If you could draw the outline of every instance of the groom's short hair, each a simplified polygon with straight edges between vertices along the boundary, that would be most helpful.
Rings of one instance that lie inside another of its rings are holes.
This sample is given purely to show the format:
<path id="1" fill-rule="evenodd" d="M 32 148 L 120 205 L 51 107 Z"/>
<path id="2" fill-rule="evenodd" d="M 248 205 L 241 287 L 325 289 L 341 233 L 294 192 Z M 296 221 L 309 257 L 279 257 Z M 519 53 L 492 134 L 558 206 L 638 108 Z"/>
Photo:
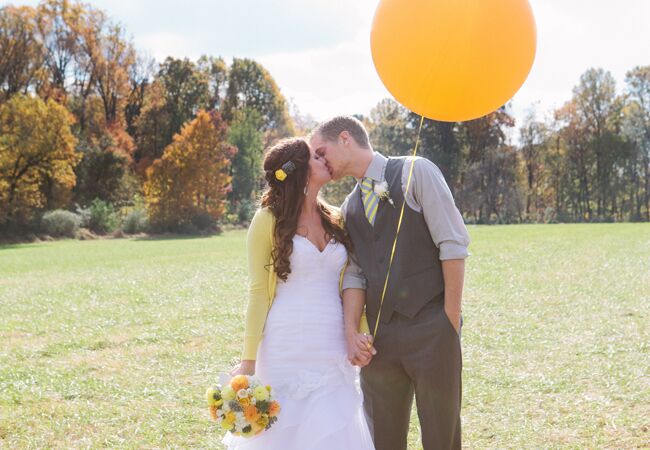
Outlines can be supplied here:
<path id="1" fill-rule="evenodd" d="M 336 141 L 341 132 L 347 131 L 361 148 L 370 148 L 369 138 L 366 129 L 361 121 L 351 116 L 336 116 L 321 123 L 312 131 L 312 135 L 318 133 L 325 139 L 329 141 Z"/>

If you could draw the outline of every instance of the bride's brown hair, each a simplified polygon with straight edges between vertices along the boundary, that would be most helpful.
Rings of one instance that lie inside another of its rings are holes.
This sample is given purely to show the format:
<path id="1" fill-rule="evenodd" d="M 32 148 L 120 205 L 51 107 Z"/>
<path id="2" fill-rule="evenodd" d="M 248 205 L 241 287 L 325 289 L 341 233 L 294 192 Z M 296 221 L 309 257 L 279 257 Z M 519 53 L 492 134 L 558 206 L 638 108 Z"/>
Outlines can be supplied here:
<path id="1" fill-rule="evenodd" d="M 305 195 L 304 191 L 309 175 L 309 163 L 311 156 L 308 144 L 304 138 L 288 138 L 280 141 L 266 151 L 263 164 L 266 179 L 268 186 L 262 195 L 261 206 L 269 208 L 275 217 L 274 244 L 272 255 L 274 270 L 279 278 L 286 281 L 291 270 L 289 258 L 293 250 L 293 237 L 297 232 L 298 219 L 301 213 Z M 342 225 L 342 220 L 339 212 L 318 197 L 317 206 L 326 235 L 327 242 L 332 238 L 337 242 L 342 243 L 348 251 L 352 250 L 351 240 Z M 276 171 L 290 161 L 294 164 L 294 169 L 288 168 L 286 178 L 279 180 L 276 176 Z"/>

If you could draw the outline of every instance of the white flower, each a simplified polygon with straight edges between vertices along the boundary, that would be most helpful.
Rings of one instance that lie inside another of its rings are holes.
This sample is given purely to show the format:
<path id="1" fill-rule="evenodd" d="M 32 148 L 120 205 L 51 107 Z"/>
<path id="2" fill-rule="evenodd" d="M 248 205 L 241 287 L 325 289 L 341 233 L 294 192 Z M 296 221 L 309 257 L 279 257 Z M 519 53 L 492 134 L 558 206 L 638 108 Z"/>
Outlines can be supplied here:
<path id="1" fill-rule="evenodd" d="M 247 389 L 241 389 L 237 392 L 237 396 L 240 398 L 244 398 L 248 397 L 249 393 L 248 395 Z"/>
<path id="2" fill-rule="evenodd" d="M 389 194 L 388 185 L 387 181 L 383 180 L 382 182 L 378 183 L 373 183 L 373 189 L 375 193 L 379 198 L 381 200 L 387 200 L 394 208 L 394 203 L 392 199 Z"/>
<path id="3" fill-rule="evenodd" d="M 239 431 L 240 431 L 249 424 L 242 412 L 237 412 L 236 415 L 235 425 L 236 425 Z"/>

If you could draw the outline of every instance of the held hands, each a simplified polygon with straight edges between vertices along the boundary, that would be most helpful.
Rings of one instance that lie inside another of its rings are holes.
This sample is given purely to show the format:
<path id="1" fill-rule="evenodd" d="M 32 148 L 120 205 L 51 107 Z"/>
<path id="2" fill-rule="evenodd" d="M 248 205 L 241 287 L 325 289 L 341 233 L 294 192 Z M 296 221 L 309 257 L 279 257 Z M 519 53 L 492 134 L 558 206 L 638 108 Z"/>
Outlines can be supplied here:
<path id="1" fill-rule="evenodd" d="M 370 363 L 371 359 L 377 352 L 373 345 L 373 337 L 369 334 L 354 332 L 347 334 L 347 339 L 348 358 L 351 363 L 360 367 L 363 367 Z"/>
<path id="2" fill-rule="evenodd" d="M 232 377 L 239 375 L 247 375 L 251 376 L 255 374 L 255 360 L 244 360 L 234 366 L 230 373 Z"/>

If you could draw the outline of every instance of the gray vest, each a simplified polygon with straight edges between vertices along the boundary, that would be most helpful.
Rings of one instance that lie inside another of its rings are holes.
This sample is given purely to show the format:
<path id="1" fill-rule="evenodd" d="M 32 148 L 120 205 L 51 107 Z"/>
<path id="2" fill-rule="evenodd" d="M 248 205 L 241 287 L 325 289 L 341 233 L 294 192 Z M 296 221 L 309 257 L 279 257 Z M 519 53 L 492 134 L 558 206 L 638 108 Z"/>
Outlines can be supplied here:
<path id="1" fill-rule="evenodd" d="M 439 258 L 439 250 L 434 243 L 422 214 L 412 209 L 406 203 L 381 315 L 381 322 L 388 322 L 395 311 L 412 319 L 426 303 L 435 298 L 439 300 L 443 298 L 444 282 L 441 262 Z M 392 157 L 388 159 L 385 176 L 394 207 L 388 201 L 380 200 L 374 226 L 370 225 L 365 215 L 361 191 L 358 185 L 349 195 L 346 213 L 346 227 L 353 241 L 355 254 L 368 282 L 367 290 L 366 311 L 372 330 L 376 321 L 392 248 L 397 228 L 401 207 L 404 199 L 401 178 L 405 157 Z"/>

